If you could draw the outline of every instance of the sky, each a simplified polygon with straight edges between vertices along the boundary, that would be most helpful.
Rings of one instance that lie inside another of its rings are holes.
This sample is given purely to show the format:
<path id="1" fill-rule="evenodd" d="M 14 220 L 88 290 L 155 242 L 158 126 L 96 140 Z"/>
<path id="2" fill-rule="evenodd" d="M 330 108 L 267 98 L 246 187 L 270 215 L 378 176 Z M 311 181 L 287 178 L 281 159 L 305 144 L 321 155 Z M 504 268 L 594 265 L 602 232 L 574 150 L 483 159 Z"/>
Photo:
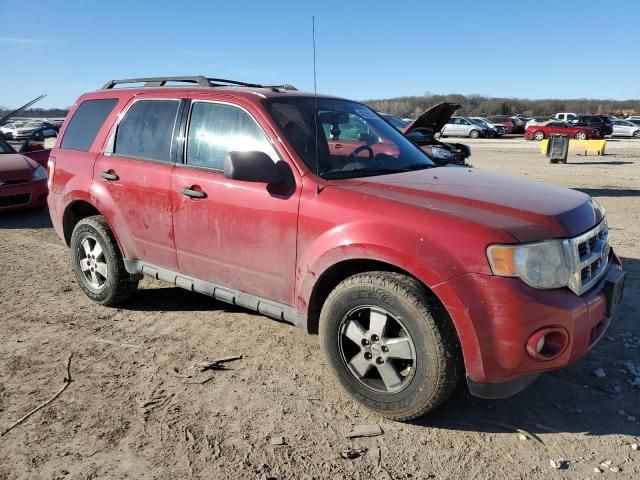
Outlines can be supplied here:
<path id="1" fill-rule="evenodd" d="M 303 90 L 313 91 L 312 15 L 316 17 L 317 77 L 318 92 L 360 100 L 412 95 L 455 93 L 527 98 L 640 98 L 640 60 L 636 38 L 640 19 L 640 1 L 607 2 L 588 0 L 536 1 L 410 1 L 267 1 L 113 0 L 108 2 L 64 0 L 45 2 L 26 0 L 0 0 L 0 50 L 3 60 L 0 70 L 0 107 L 16 107 L 44 92 L 47 96 L 37 107 L 69 107 L 81 93 L 98 89 L 109 79 L 147 76 L 202 75 L 262 83 L 289 83 Z"/>

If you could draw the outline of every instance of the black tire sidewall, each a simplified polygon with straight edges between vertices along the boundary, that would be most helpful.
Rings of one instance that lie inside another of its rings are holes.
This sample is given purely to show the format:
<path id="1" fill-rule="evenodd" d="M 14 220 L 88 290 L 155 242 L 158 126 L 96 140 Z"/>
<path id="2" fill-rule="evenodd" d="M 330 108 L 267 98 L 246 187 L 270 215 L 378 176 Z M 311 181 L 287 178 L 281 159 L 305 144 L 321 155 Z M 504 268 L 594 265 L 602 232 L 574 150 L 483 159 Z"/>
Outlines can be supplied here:
<path id="1" fill-rule="evenodd" d="M 436 392 L 439 364 L 439 355 L 433 332 L 427 325 L 424 314 L 406 299 L 383 287 L 366 284 L 350 286 L 331 299 L 325 306 L 327 311 L 323 313 L 324 322 L 321 326 L 322 344 L 329 363 L 337 375 L 340 382 L 348 392 L 370 408 L 382 412 L 392 411 L 413 410 L 419 403 L 425 403 L 425 397 L 430 398 Z M 416 354 L 415 369 L 410 383 L 402 390 L 396 393 L 384 393 L 376 392 L 362 385 L 350 372 L 340 352 L 340 334 L 339 329 L 342 318 L 355 307 L 364 305 L 377 306 L 385 309 L 393 316 L 401 321 L 413 342 Z"/>
<path id="2" fill-rule="evenodd" d="M 117 263 L 121 261 L 114 244 L 111 238 L 105 237 L 101 231 L 89 223 L 81 221 L 74 229 L 70 242 L 71 258 L 72 267 L 80 286 L 88 297 L 97 302 L 104 302 L 113 297 L 116 293 L 118 271 L 116 267 Z M 100 243 L 107 265 L 107 277 L 105 285 L 99 290 L 94 289 L 88 282 L 81 270 L 79 265 L 81 241 L 88 236 L 92 236 Z"/>

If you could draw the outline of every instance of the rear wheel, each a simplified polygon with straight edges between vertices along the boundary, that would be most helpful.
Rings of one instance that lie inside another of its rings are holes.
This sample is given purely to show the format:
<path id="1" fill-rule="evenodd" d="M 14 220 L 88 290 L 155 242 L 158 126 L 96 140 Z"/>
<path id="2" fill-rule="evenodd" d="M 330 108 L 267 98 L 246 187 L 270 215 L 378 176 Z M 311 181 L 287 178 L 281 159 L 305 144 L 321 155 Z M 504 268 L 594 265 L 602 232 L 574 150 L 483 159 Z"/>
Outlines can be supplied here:
<path id="1" fill-rule="evenodd" d="M 575 139 L 580 140 L 585 140 L 587 137 L 586 133 L 582 131 L 580 131 L 575 134 Z"/>
<path id="2" fill-rule="evenodd" d="M 448 398 L 458 382 L 461 366 L 458 340 L 448 315 L 419 282 L 403 275 L 387 272 L 370 272 L 353 276 L 340 283 L 328 297 L 321 312 L 320 333 L 322 347 L 330 365 L 345 389 L 362 404 L 384 416 L 396 420 L 409 420 L 420 416 L 436 407 Z"/>
<path id="3" fill-rule="evenodd" d="M 70 243 L 71 253 L 71 263 L 79 285 L 86 295 L 96 302 L 106 306 L 113 306 L 121 303 L 133 295 L 138 285 L 138 278 L 131 275 L 125 270 L 123 259 L 111 230 L 103 217 L 99 216 L 92 216 L 80 220 L 73 230 Z"/>
<path id="4" fill-rule="evenodd" d="M 544 139 L 544 132 L 539 130 L 534 133 L 533 138 L 538 141 L 540 141 Z"/>
<path id="5" fill-rule="evenodd" d="M 475 130 L 471 130 L 469 134 L 469 137 L 475 139 L 479 137 L 480 136 L 480 132 L 479 131 L 474 129 Z"/>

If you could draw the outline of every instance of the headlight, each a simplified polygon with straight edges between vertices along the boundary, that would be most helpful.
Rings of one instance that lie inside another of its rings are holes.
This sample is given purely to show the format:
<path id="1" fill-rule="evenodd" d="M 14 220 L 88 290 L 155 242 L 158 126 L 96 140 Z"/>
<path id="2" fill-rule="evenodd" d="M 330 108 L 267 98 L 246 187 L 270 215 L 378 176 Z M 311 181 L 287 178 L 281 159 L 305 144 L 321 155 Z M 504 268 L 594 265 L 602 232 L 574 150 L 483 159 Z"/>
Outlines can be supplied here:
<path id="1" fill-rule="evenodd" d="M 487 248 L 487 256 L 494 275 L 509 277 L 518 277 L 525 283 L 533 288 L 546 289 L 558 288 L 568 285 L 571 272 L 568 257 L 565 253 L 562 242 L 558 240 L 552 240 L 543 242 L 521 245 L 492 245 Z"/>
<path id="2" fill-rule="evenodd" d="M 38 166 L 33 172 L 33 182 L 45 180 L 47 179 L 47 171 L 44 167 L 40 166 Z"/>
<path id="3" fill-rule="evenodd" d="M 432 147 L 431 152 L 432 156 L 439 159 L 444 159 L 446 160 L 453 159 L 455 155 L 453 153 L 446 149 L 441 147 Z"/>

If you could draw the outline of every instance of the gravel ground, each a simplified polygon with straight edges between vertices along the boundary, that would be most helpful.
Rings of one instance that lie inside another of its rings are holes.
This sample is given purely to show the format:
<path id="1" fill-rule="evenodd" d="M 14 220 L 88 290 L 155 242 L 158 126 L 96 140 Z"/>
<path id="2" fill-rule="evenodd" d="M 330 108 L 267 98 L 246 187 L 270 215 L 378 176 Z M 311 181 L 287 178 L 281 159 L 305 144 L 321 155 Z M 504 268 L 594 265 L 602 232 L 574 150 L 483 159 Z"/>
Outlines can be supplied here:
<path id="1" fill-rule="evenodd" d="M 485 401 L 470 397 L 462 386 L 446 405 L 419 420 L 405 424 L 386 421 L 350 400 L 331 376 L 320 350 L 318 339 L 295 328 L 146 278 L 137 297 L 120 310 L 93 305 L 78 289 L 69 266 L 67 249 L 51 229 L 47 212 L 0 215 L 0 431 L 62 389 L 67 359 L 72 352 L 70 385 L 57 399 L 0 439 L 0 479 L 195 478 L 235 479 L 366 478 L 420 479 L 425 478 L 557 479 L 598 478 L 594 468 L 605 470 L 601 477 L 640 479 L 640 452 L 631 447 L 640 434 L 640 386 L 632 386 L 640 345 L 640 245 L 640 142 L 610 140 L 604 157 L 571 157 L 568 165 L 551 165 L 537 152 L 538 144 L 520 139 L 471 140 L 474 166 L 579 189 L 596 197 L 608 210 L 611 244 L 624 261 L 628 276 L 624 302 L 606 338 L 584 358 L 564 370 L 545 374 L 524 392 L 507 400 Z M 189 368 L 196 362 L 236 354 L 245 356 L 223 370 L 201 373 Z M 379 424 L 383 433 L 377 437 L 348 439 L 345 434 L 360 424 Z M 357 458 L 343 459 L 340 453 L 347 448 L 368 450 Z M 562 458 L 562 469 L 553 469 L 550 460 Z"/>

